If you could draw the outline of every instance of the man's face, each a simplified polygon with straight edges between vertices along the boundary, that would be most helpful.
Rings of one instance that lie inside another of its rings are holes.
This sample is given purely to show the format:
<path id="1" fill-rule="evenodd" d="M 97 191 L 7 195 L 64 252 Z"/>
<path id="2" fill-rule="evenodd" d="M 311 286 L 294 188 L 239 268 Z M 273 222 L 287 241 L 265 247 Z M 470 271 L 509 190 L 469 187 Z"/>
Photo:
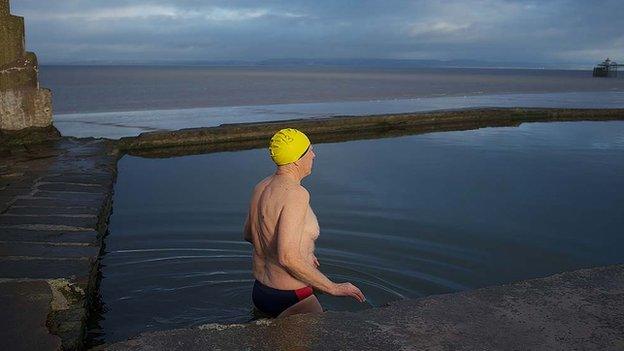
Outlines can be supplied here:
<path id="1" fill-rule="evenodd" d="M 307 174 L 311 174 L 313 163 L 313 159 L 315 158 L 315 154 L 313 149 L 313 145 L 310 145 L 310 146 L 307 152 L 301 157 L 299 161 L 301 166 L 306 172 Z"/>

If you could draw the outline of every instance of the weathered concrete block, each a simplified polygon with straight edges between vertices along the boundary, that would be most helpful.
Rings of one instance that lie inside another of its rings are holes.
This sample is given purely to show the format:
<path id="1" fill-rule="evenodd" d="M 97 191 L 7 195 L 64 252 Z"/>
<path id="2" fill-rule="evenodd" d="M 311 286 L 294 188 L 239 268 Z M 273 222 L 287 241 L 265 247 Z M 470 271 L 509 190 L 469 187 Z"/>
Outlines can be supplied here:
<path id="1" fill-rule="evenodd" d="M 18 130 L 30 127 L 46 127 L 51 125 L 52 121 L 52 102 L 51 91 L 47 89 L 21 89 L 15 90 L 0 91 L 0 129 L 5 130 Z"/>
<path id="2" fill-rule="evenodd" d="M 38 81 L 38 65 L 36 56 L 34 53 L 28 52 L 22 57 L 14 61 L 7 67 L 3 69 L 0 69 L 0 91 L 4 91 L 13 89 L 32 88 L 39 88 Z"/>
<path id="3" fill-rule="evenodd" d="M 0 0 L 0 149 L 6 149 L 6 145 L 21 144 L 26 144 L 45 141 L 48 129 L 52 129 L 52 105 L 51 92 L 46 89 L 40 89 L 38 81 L 38 63 L 35 53 L 25 52 L 25 43 L 24 18 L 10 15 L 9 0 Z M 6 133 L 23 130 L 27 132 L 24 136 L 11 136 L 5 137 Z M 51 133 L 53 138 L 56 133 Z M 31 133 L 35 137 L 29 137 Z"/>
<path id="4" fill-rule="evenodd" d="M 0 0 L 0 16 L 5 16 L 10 14 L 10 11 L 9 0 Z"/>
<path id="5" fill-rule="evenodd" d="M 24 35 L 24 18 L 7 14 L 0 14 L 0 49 L 0 67 L 7 65 L 20 58 L 24 55 L 25 42 Z"/>

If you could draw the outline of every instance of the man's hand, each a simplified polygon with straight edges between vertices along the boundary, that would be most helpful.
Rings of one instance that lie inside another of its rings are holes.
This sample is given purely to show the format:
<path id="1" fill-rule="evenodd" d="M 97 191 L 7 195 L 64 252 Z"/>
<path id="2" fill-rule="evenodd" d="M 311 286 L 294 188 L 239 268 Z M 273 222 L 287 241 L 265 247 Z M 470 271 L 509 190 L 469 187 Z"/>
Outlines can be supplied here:
<path id="1" fill-rule="evenodd" d="M 348 283 L 336 283 L 330 295 L 339 296 L 346 296 L 353 297 L 361 303 L 366 301 L 365 297 L 359 288 L 358 288 L 352 284 L 347 282 Z"/>

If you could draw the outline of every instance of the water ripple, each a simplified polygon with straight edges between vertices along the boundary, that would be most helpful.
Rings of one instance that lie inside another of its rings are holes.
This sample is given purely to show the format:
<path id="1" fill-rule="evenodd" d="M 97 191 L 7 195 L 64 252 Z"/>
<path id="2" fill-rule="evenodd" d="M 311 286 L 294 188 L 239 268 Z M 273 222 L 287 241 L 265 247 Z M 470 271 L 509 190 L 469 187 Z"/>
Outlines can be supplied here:
<path id="1" fill-rule="evenodd" d="M 353 236 L 378 240 L 382 240 L 386 244 L 401 244 L 399 243 L 410 244 L 416 246 L 430 248 L 432 252 L 443 253 L 447 253 L 452 252 L 454 256 L 472 261 L 477 261 L 478 253 L 477 251 L 466 248 L 457 247 L 446 244 L 435 243 L 430 241 L 427 241 L 411 237 L 408 238 L 401 236 L 384 233 L 368 232 L 343 229 L 338 229 L 332 228 L 331 232 L 338 235 Z"/>
<path id="2" fill-rule="evenodd" d="M 169 257 L 148 259 L 142 260 L 125 262 L 121 263 L 112 264 L 108 264 L 109 267 L 120 266 L 133 265 L 137 264 L 153 262 L 173 260 L 192 259 L 196 259 L 200 258 L 205 259 L 211 259 L 234 258 L 240 258 L 249 259 L 249 255 L 203 255 L 199 256 L 173 256 Z"/>
<path id="3" fill-rule="evenodd" d="M 325 259 L 323 260 L 335 263 L 337 267 L 345 269 L 353 270 L 352 266 L 362 267 L 366 269 L 373 269 L 390 272 L 400 275 L 403 275 L 424 281 L 437 284 L 443 287 L 459 291 L 460 290 L 467 290 L 469 287 L 456 282 L 451 281 L 447 279 L 422 272 L 408 269 L 401 269 L 384 266 L 374 266 L 357 262 L 333 259 Z"/>
<path id="4" fill-rule="evenodd" d="M 200 287 L 216 285 L 224 284 L 241 283 L 248 283 L 253 282 L 253 279 L 232 279 L 228 280 L 206 280 L 200 281 L 196 284 L 178 286 L 171 288 L 156 287 L 149 290 L 151 291 L 158 292 L 162 291 L 163 292 L 168 292 Z"/>
<path id="5" fill-rule="evenodd" d="M 359 277 L 355 277 L 342 275 L 338 274 L 332 274 L 333 278 L 338 278 L 347 281 L 351 281 L 353 282 L 366 284 L 377 288 L 389 294 L 402 299 L 407 299 L 407 297 L 399 292 L 381 284 L 374 282 L 370 280 Z M 367 302 L 371 303 L 373 301 L 368 301 L 369 299 L 367 296 Z"/>
<path id="6" fill-rule="evenodd" d="M 156 252 L 177 251 L 197 251 L 220 252 L 246 252 L 241 250 L 217 249 L 204 248 L 198 249 L 200 248 L 161 248 L 157 249 L 138 249 L 116 250 L 108 253 L 124 253 L 147 252 Z"/>

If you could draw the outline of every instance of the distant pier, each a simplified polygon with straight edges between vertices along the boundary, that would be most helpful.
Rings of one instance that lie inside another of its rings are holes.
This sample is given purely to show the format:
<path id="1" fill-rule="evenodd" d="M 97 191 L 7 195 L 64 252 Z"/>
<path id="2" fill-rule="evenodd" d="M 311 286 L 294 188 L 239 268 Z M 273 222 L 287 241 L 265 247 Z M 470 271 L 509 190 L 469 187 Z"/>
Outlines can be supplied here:
<path id="1" fill-rule="evenodd" d="M 607 58 L 606 60 L 594 67 L 593 72 L 593 77 L 617 77 L 618 73 L 618 67 L 624 67 L 624 64 L 620 64 Z"/>

